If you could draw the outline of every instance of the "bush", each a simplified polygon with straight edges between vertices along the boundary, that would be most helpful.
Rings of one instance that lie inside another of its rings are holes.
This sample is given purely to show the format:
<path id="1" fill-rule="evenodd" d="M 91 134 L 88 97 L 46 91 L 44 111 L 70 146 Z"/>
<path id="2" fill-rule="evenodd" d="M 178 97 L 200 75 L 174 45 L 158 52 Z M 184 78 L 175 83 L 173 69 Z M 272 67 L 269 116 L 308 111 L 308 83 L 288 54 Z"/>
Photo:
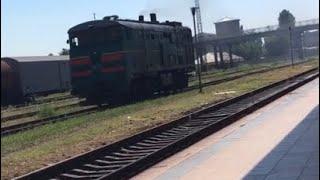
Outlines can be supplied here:
<path id="1" fill-rule="evenodd" d="M 261 56 L 263 51 L 262 50 L 262 43 L 260 39 L 259 40 L 249 41 L 242 43 L 234 47 L 233 51 L 235 55 L 242 57 L 246 60 L 258 60 Z"/>
<path id="2" fill-rule="evenodd" d="M 265 43 L 266 55 L 270 57 L 285 55 L 289 52 L 290 42 L 288 37 L 284 36 L 275 36 L 271 37 L 265 38 Z"/>
<path id="3" fill-rule="evenodd" d="M 53 107 L 46 105 L 42 105 L 44 106 L 41 106 L 39 111 L 38 113 L 38 117 L 41 118 L 45 118 L 50 117 L 55 115 L 55 111 Z"/>

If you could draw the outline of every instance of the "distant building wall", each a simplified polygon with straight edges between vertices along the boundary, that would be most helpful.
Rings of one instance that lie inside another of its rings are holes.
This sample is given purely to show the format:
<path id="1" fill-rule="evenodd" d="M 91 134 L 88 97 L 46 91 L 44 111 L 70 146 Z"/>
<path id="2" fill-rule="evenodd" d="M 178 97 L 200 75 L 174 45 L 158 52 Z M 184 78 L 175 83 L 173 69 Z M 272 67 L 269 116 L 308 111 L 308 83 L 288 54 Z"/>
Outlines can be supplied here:
<path id="1" fill-rule="evenodd" d="M 239 19 L 235 19 L 233 20 L 229 20 L 220 22 L 216 22 L 215 24 L 216 32 L 217 37 L 220 38 L 233 36 L 237 36 L 241 34 L 240 21 Z"/>
<path id="2" fill-rule="evenodd" d="M 319 45 L 319 31 L 313 31 L 311 32 L 306 32 L 304 33 L 304 37 L 303 42 L 304 40 L 304 46 L 307 47 L 318 47 Z"/>

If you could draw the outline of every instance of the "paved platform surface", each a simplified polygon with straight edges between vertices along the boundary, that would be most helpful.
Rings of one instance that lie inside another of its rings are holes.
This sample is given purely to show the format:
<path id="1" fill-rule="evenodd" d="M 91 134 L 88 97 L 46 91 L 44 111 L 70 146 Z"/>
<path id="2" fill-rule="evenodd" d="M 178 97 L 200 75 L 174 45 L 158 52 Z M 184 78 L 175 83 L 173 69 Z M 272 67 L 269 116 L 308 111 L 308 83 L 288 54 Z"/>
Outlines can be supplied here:
<path id="1" fill-rule="evenodd" d="M 285 180 L 304 179 L 306 180 L 319 179 L 319 78 L 294 91 L 259 110 L 243 118 L 229 126 L 182 151 L 170 157 L 132 178 L 137 180 L 146 179 L 168 180 L 175 179 L 203 179 L 232 180 L 236 179 L 255 180 L 265 179 L 268 180 Z"/>

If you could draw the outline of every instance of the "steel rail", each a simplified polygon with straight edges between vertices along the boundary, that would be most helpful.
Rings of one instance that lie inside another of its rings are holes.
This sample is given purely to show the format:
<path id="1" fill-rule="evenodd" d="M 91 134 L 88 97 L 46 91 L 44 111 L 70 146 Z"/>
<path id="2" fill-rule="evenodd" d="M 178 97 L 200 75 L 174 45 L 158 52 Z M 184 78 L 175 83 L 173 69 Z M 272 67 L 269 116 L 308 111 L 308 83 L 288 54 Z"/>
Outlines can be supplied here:
<path id="1" fill-rule="evenodd" d="M 16 179 L 127 179 L 158 162 L 167 157 L 191 145 L 203 138 L 215 132 L 252 112 L 318 77 L 319 75 L 318 69 L 312 69 L 289 78 L 272 84 L 220 103 L 212 105 L 204 109 L 193 112 L 174 121 L 142 132 L 114 143 L 107 145 L 77 156 L 19 177 Z"/>
<path id="2" fill-rule="evenodd" d="M 1 128 L 1 137 L 2 137 L 30 129 L 47 124 L 72 118 L 91 113 L 96 112 L 102 108 L 95 106 L 84 109 L 80 110 L 54 116 L 46 118 L 38 119 L 39 120 L 30 121 L 13 125 L 2 127 Z"/>
<path id="3" fill-rule="evenodd" d="M 34 110 L 27 112 L 17 113 L 15 114 L 2 117 L 1 118 L 1 122 L 4 122 L 18 119 L 22 118 L 29 117 L 33 116 L 39 113 L 41 111 L 39 110 Z M 78 105 L 82 102 L 84 101 L 78 101 L 76 102 L 68 103 L 60 105 L 53 107 L 54 110 L 57 110 L 65 108 L 74 107 Z"/>
<path id="4" fill-rule="evenodd" d="M 68 99 L 75 98 L 74 96 L 70 95 L 62 95 L 64 96 L 52 97 L 53 98 L 40 99 L 33 102 L 31 102 L 27 104 L 21 104 L 13 106 L 13 108 L 28 108 L 30 106 L 41 104 L 49 103 L 55 101 L 67 100 Z M 1 111 L 9 111 L 9 107 L 1 107 Z"/>

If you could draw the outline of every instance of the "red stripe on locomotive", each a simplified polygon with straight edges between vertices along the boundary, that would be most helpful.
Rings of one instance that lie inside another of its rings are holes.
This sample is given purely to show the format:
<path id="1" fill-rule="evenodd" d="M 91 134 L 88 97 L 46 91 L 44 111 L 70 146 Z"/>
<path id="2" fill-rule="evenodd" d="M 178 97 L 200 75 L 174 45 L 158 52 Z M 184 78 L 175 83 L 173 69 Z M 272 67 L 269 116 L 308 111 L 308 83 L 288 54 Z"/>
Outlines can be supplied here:
<path id="1" fill-rule="evenodd" d="M 73 77 L 85 77 L 90 75 L 92 73 L 89 71 L 83 71 L 79 72 L 74 72 L 70 75 Z"/>
<path id="2" fill-rule="evenodd" d="M 123 59 L 124 55 L 123 53 L 112 53 L 108 54 L 104 54 L 102 57 L 101 61 L 103 62 L 107 62 L 119 60 Z"/>
<path id="3" fill-rule="evenodd" d="M 84 57 L 80 58 L 74 58 L 70 60 L 70 64 L 73 65 L 80 65 L 91 64 L 91 62 L 89 58 L 90 57 Z"/>
<path id="4" fill-rule="evenodd" d="M 125 68 L 122 66 L 118 66 L 120 67 L 114 67 L 104 68 L 100 71 L 105 73 L 120 72 L 125 71 Z"/>

